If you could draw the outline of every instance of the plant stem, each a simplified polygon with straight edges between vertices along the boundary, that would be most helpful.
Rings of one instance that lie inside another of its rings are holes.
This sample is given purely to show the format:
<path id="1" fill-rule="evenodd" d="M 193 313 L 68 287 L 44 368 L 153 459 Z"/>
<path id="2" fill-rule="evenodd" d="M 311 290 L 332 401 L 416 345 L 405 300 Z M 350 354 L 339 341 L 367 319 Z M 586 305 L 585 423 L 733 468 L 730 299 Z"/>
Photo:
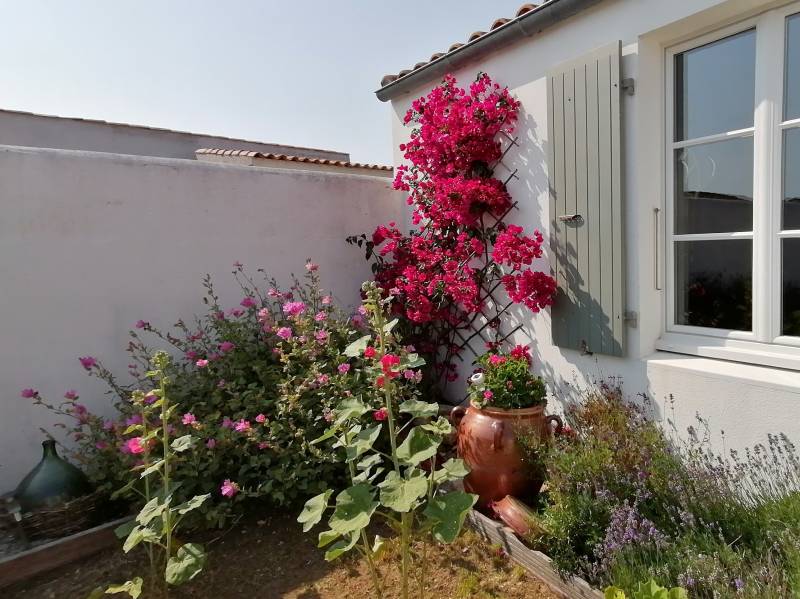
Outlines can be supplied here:
<path id="1" fill-rule="evenodd" d="M 362 528 L 360 532 L 361 539 L 363 546 L 373 584 L 375 588 L 377 598 L 382 599 L 383 593 L 379 575 L 372 556 L 372 551 L 370 547 L 366 531 Z M 353 480 L 356 476 L 353 462 L 348 463 L 351 479 L 351 484 L 355 484 Z"/>
<path id="2" fill-rule="evenodd" d="M 157 574 L 153 547 L 151 543 L 147 543 L 147 550 L 150 569 L 150 580 L 154 582 L 158 579 Z M 150 477 L 149 475 L 144 478 L 145 496 L 145 504 L 151 500 Z M 142 405 L 141 415 L 142 419 L 142 436 L 146 438 L 147 434 L 147 415 L 143 403 Z M 145 443 L 145 448 L 144 463 L 149 464 L 149 441 Z"/>
<path id="3" fill-rule="evenodd" d="M 168 399 L 166 391 L 165 374 L 162 370 L 160 380 L 161 402 L 161 420 L 162 432 L 163 464 L 162 476 L 163 486 L 163 500 L 165 504 L 170 496 L 170 469 L 169 459 L 170 455 L 168 413 Z M 168 503 L 164 508 L 163 516 L 166 550 L 165 567 L 172 555 L 172 532 L 171 511 Z M 168 593 L 167 586 L 165 580 L 164 589 L 164 596 L 166 597 Z"/>

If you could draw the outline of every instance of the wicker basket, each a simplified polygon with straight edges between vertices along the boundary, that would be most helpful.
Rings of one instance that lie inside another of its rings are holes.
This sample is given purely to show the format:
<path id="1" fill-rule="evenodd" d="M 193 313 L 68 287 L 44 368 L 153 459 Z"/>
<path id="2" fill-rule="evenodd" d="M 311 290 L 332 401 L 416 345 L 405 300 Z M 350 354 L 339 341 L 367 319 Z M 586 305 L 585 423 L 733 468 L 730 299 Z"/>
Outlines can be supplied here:
<path id="1" fill-rule="evenodd" d="M 26 535 L 31 539 L 56 539 L 88 529 L 95 523 L 97 510 L 104 495 L 97 490 L 89 494 L 69 501 L 58 506 L 40 508 L 23 514 L 21 523 Z"/>

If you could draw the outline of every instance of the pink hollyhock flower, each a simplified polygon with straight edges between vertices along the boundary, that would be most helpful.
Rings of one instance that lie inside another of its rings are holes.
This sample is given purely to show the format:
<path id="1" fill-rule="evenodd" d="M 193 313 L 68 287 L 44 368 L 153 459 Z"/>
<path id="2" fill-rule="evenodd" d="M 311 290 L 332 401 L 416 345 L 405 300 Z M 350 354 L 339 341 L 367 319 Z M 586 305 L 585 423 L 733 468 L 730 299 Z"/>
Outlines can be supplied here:
<path id="1" fill-rule="evenodd" d="M 284 313 L 290 316 L 298 316 L 306 311 L 306 305 L 302 302 L 294 301 L 290 301 L 285 303 L 282 308 Z"/>
<path id="2" fill-rule="evenodd" d="M 151 404 L 155 403 L 158 399 L 158 395 L 152 391 L 149 391 L 144 397 L 144 402 L 147 404 Z"/>
<path id="3" fill-rule="evenodd" d="M 236 345 L 228 341 L 225 341 L 219 345 L 219 349 L 223 352 L 229 352 L 236 348 Z"/>
<path id="4" fill-rule="evenodd" d="M 215 318 L 218 320 L 225 320 L 225 315 L 223 311 L 217 311 L 215 314 Z"/>
<path id="5" fill-rule="evenodd" d="M 319 330 L 315 335 L 315 339 L 320 342 L 325 342 L 328 340 L 329 336 L 328 332 L 324 330 Z"/>
<path id="6" fill-rule="evenodd" d="M 150 323 L 141 319 L 135 323 L 135 328 L 140 329 L 145 329 L 150 327 Z"/>
<path id="7" fill-rule="evenodd" d="M 207 440 L 205 444 L 208 449 L 213 449 L 215 448 L 217 443 L 215 439 L 211 438 Z"/>
<path id="8" fill-rule="evenodd" d="M 258 447 L 261 451 L 262 450 L 270 448 L 270 444 L 267 442 L 260 442 L 258 443 Z"/>
<path id="9" fill-rule="evenodd" d="M 107 449 L 109 446 L 108 442 L 104 441 L 105 440 L 100 440 L 95 443 L 95 445 L 96 449 L 101 450 L 101 451 Z"/>
<path id="10" fill-rule="evenodd" d="M 364 305 L 360 305 L 357 310 L 358 312 L 361 316 L 365 316 L 367 313 L 367 309 Z"/>
<path id="11" fill-rule="evenodd" d="M 317 382 L 321 385 L 326 385 L 329 381 L 329 376 L 326 374 L 320 374 L 317 378 Z"/>
<path id="12" fill-rule="evenodd" d="M 388 417 L 388 411 L 386 407 L 383 407 L 373 412 L 373 416 L 374 420 L 379 421 L 385 421 Z"/>
<path id="13" fill-rule="evenodd" d="M 266 421 L 266 417 L 262 412 L 255 417 L 255 421 L 260 424 L 265 422 Z"/>
<path id="14" fill-rule="evenodd" d="M 229 310 L 229 314 L 235 318 L 237 318 L 243 315 L 244 311 L 240 309 L 236 308 L 234 308 Z"/>
<path id="15" fill-rule="evenodd" d="M 198 359 L 199 353 L 194 350 L 190 350 L 185 353 L 185 355 L 186 359 L 190 361 L 195 361 Z"/>
<path id="16" fill-rule="evenodd" d="M 352 325 L 358 327 L 362 327 L 364 323 L 364 318 L 357 314 L 353 316 L 352 315 L 351 321 Z"/>
<path id="17" fill-rule="evenodd" d="M 403 371 L 403 377 L 408 380 L 413 380 L 415 377 L 415 373 L 412 369 L 407 369 Z"/>
<path id="18" fill-rule="evenodd" d="M 228 498 L 232 498 L 239 492 L 240 488 L 238 484 L 228 479 L 226 479 L 221 486 L 220 491 L 223 496 Z"/>
<path id="19" fill-rule="evenodd" d="M 364 357 L 367 358 L 372 358 L 375 356 L 376 352 L 375 348 L 371 346 L 369 346 L 365 348 L 364 353 Z"/>
<path id="20" fill-rule="evenodd" d="M 386 380 L 384 375 L 381 375 L 376 378 L 375 382 L 375 386 L 379 388 L 380 388 L 384 387 L 385 381 Z"/>
<path id="21" fill-rule="evenodd" d="M 324 321 L 327 317 L 326 313 L 322 311 L 321 311 L 316 314 L 315 313 L 314 319 L 315 321 L 320 322 Z"/>
<path id="22" fill-rule="evenodd" d="M 270 288 L 267 293 L 268 296 L 271 297 L 275 298 L 280 296 L 281 295 L 279 291 L 274 288 Z"/>
<path id="23" fill-rule="evenodd" d="M 202 368 L 207 367 L 209 363 L 209 359 L 200 359 L 196 361 L 196 366 Z"/>
<path id="24" fill-rule="evenodd" d="M 414 345 L 413 345 L 410 344 L 405 346 L 405 351 L 409 353 L 415 353 L 416 351 L 416 349 Z"/>
<path id="25" fill-rule="evenodd" d="M 124 446 L 127 450 L 128 453 L 135 455 L 142 454 L 145 450 L 145 446 L 142 437 L 134 437 L 127 440 Z"/>
<path id="26" fill-rule="evenodd" d="M 26 399 L 37 398 L 39 394 L 37 390 L 30 388 L 26 388 L 21 391 L 21 397 Z"/>
<path id="27" fill-rule="evenodd" d="M 69 390 L 64 394 L 64 398 L 68 400 L 75 400 L 79 398 L 77 391 L 73 390 Z"/>
<path id="28" fill-rule="evenodd" d="M 208 355 L 208 360 L 211 361 L 216 361 L 220 359 L 221 359 L 221 355 L 216 353 L 212 353 Z"/>
<path id="29" fill-rule="evenodd" d="M 107 431 L 111 431 L 115 429 L 115 423 L 112 421 L 108 420 L 104 420 L 102 425 L 104 430 Z"/>
<path id="30" fill-rule="evenodd" d="M 250 422 L 244 419 L 241 419 L 235 423 L 234 428 L 235 431 L 244 433 L 249 431 L 251 428 Z"/>
<path id="31" fill-rule="evenodd" d="M 96 358 L 89 356 L 84 357 L 80 357 L 79 360 L 84 369 L 89 370 L 98 364 Z"/>
<path id="32" fill-rule="evenodd" d="M 141 414 L 135 414 L 126 419 L 125 424 L 128 426 L 137 425 L 142 424 L 143 420 Z"/>
<path id="33" fill-rule="evenodd" d="M 326 306 L 331 304 L 332 302 L 332 297 L 329 295 L 327 295 L 322 298 L 321 303 Z"/>
<path id="34" fill-rule="evenodd" d="M 241 300 L 240 305 L 245 308 L 252 308 L 256 306 L 256 302 L 253 297 L 247 296 Z"/>
<path id="35" fill-rule="evenodd" d="M 217 387 L 220 388 L 224 388 L 226 384 L 226 382 L 224 379 L 220 379 L 217 384 Z"/>
<path id="36" fill-rule="evenodd" d="M 318 270 L 318 265 L 315 264 L 310 261 L 308 261 L 305 265 L 306 270 L 310 272 L 313 272 Z"/>
<path id="37" fill-rule="evenodd" d="M 392 354 L 386 354 L 381 358 L 381 362 L 383 373 L 390 378 L 394 378 L 400 375 L 400 371 L 394 368 L 399 365 L 400 361 L 399 356 Z"/>
<path id="38" fill-rule="evenodd" d="M 229 417 L 225 416 L 222 421 L 221 426 L 223 428 L 233 429 L 234 427 L 234 423 Z"/>
<path id="39" fill-rule="evenodd" d="M 338 365 L 337 369 L 340 374 L 345 374 L 350 371 L 351 366 L 347 363 L 343 363 L 343 364 Z"/>
<path id="40" fill-rule="evenodd" d="M 298 337 L 298 341 L 302 344 L 306 343 L 307 339 L 308 338 L 304 335 L 302 335 Z"/>
<path id="41" fill-rule="evenodd" d="M 187 413 L 183 415 L 182 419 L 182 423 L 185 425 L 189 426 L 195 424 L 197 421 L 195 416 L 191 413 Z"/>
<path id="42" fill-rule="evenodd" d="M 485 390 L 483 393 L 483 395 L 484 399 L 489 400 L 491 400 L 493 396 L 493 392 L 490 390 Z"/>
<path id="43" fill-rule="evenodd" d="M 292 329 L 289 327 L 282 327 L 278 329 L 277 334 L 281 339 L 287 340 L 291 339 L 291 338 L 293 334 Z"/>
<path id="44" fill-rule="evenodd" d="M 263 308 L 258 311 L 257 316 L 259 322 L 265 323 L 271 320 L 271 315 L 268 308 Z"/>
<path id="45" fill-rule="evenodd" d="M 333 411 L 329 408 L 324 408 L 322 414 L 325 421 L 329 423 L 333 421 L 335 419 L 335 415 Z"/>

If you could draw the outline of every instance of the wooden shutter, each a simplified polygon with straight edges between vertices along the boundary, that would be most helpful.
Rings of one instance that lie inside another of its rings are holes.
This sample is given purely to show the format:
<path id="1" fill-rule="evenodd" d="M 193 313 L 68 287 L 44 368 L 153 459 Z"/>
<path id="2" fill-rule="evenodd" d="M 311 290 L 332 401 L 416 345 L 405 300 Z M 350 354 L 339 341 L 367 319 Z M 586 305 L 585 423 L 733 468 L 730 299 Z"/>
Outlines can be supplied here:
<path id="1" fill-rule="evenodd" d="M 621 172 L 620 64 L 621 42 L 614 42 L 578 59 L 558 66 L 548 73 L 548 99 L 549 165 L 552 264 L 559 290 L 552 312 L 553 343 L 561 347 L 617 356 L 624 356 L 625 334 L 625 301 Z"/>

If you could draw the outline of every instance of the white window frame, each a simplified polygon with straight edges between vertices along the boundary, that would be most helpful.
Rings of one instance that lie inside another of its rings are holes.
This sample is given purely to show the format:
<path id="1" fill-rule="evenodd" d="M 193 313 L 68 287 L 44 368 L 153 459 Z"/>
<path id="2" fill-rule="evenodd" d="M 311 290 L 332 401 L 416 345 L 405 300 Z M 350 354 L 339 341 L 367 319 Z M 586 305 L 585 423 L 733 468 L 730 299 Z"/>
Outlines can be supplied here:
<path id="1" fill-rule="evenodd" d="M 781 335 L 782 268 L 781 257 L 781 238 L 800 238 L 800 230 L 780 231 L 783 203 L 782 190 L 782 136 L 785 129 L 800 128 L 800 118 L 783 122 L 783 87 L 787 17 L 800 13 L 800 1 L 671 46 L 665 50 L 665 216 L 666 272 L 664 333 L 656 345 L 659 349 L 800 370 L 800 337 Z M 752 29 L 756 31 L 755 109 L 753 127 L 679 142 L 674 141 L 675 96 L 674 63 L 676 54 Z M 674 153 L 676 149 L 715 141 L 753 136 L 753 233 L 674 234 L 675 178 Z M 752 239 L 752 331 L 727 330 L 683 325 L 675 323 L 676 288 L 675 283 L 675 240 L 736 239 Z"/>

